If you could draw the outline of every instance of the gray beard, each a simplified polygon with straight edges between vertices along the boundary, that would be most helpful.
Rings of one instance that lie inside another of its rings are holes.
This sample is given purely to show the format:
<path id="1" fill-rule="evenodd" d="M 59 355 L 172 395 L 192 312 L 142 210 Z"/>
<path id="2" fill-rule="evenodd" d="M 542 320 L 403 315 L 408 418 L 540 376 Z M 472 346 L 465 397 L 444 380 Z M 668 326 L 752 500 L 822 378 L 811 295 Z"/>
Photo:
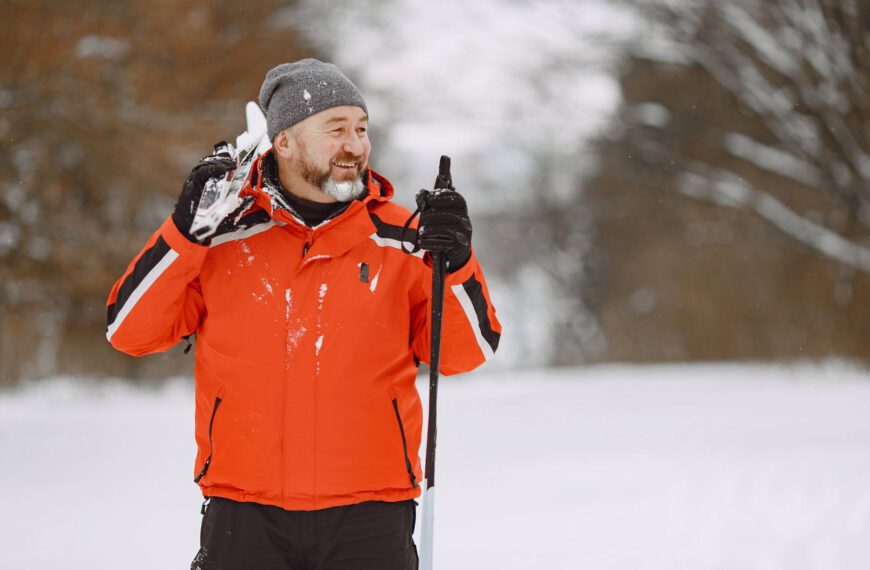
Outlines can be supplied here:
<path id="1" fill-rule="evenodd" d="M 316 164 L 303 149 L 300 162 L 301 166 L 301 176 L 308 182 L 314 186 L 319 188 L 322 192 L 332 197 L 341 202 L 347 202 L 356 198 L 363 194 L 366 188 L 361 175 L 352 180 L 338 182 L 330 174 L 330 169 L 322 170 L 318 169 Z"/>
<path id="2" fill-rule="evenodd" d="M 357 198 L 363 194 L 365 190 L 365 186 L 359 177 L 349 181 L 338 182 L 331 176 L 319 186 L 321 191 L 341 202 L 347 202 Z"/>

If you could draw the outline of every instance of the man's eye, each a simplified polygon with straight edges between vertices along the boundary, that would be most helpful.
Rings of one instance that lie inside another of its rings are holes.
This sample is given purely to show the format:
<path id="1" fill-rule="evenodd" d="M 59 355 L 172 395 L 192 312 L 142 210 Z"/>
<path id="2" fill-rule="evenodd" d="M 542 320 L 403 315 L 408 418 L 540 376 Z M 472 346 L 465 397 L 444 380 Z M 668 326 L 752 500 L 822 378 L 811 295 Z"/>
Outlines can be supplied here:
<path id="1" fill-rule="evenodd" d="M 363 134 L 367 133 L 367 128 L 365 127 L 361 127 L 357 129 L 357 131 L 358 133 Z"/>

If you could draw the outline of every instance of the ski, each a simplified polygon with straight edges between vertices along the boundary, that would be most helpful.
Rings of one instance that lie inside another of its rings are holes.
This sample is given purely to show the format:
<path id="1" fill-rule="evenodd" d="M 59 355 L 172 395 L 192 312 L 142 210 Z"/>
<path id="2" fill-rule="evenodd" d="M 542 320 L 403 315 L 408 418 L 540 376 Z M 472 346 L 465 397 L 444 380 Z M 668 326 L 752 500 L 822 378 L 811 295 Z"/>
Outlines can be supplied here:
<path id="1" fill-rule="evenodd" d="M 222 221 L 231 213 L 240 207 L 243 201 L 239 194 L 247 180 L 254 160 L 272 147 L 268 138 L 266 119 L 256 102 L 248 102 L 246 106 L 247 129 L 237 137 L 235 146 L 228 144 L 219 145 L 215 149 L 215 154 L 223 152 L 228 153 L 237 163 L 236 169 L 228 173 L 226 178 L 208 180 L 204 188 L 190 230 L 191 236 L 201 243 L 214 234 Z"/>

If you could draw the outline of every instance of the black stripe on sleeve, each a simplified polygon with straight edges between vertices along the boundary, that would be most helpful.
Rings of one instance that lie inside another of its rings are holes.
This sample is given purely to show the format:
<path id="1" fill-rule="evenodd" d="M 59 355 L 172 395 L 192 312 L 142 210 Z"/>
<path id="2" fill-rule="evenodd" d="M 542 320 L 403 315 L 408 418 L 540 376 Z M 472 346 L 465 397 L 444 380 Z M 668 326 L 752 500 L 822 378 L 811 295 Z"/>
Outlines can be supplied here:
<path id="1" fill-rule="evenodd" d="M 170 247 L 160 235 L 154 245 L 143 253 L 134 266 L 133 270 L 127 277 L 122 284 L 118 292 L 115 302 L 107 307 L 107 318 L 108 326 L 112 324 L 128 299 L 133 292 L 149 273 L 165 256 L 170 251 Z"/>
<path id="2" fill-rule="evenodd" d="M 478 319 L 479 327 L 482 335 L 495 353 L 498 346 L 501 335 L 493 330 L 488 315 L 488 305 L 485 297 L 483 293 L 482 285 L 476 279 L 473 274 L 469 279 L 465 281 L 462 285 L 471 300 L 473 306 Z"/>
<path id="3" fill-rule="evenodd" d="M 401 241 L 412 244 L 417 243 L 417 230 L 409 227 L 403 234 L 403 226 L 393 225 L 384 222 L 375 214 L 370 212 L 369 215 L 376 228 L 376 232 L 379 237 Z"/>

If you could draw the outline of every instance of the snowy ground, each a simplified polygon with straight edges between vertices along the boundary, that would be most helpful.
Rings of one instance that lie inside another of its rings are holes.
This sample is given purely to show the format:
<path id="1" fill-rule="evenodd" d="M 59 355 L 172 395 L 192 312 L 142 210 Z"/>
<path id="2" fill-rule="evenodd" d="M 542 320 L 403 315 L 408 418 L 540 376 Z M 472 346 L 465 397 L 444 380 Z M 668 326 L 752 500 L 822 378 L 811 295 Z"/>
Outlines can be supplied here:
<path id="1" fill-rule="evenodd" d="M 482 569 L 577 568 L 590 569 L 854 570 L 870 568 L 870 375 L 833 363 L 824 367 L 708 366 L 638 367 L 618 366 L 568 370 L 477 374 L 445 381 L 441 388 L 435 564 L 443 570 Z M 0 397 L 0 569 L 186 569 L 197 548 L 200 498 L 192 481 L 192 394 L 189 385 L 178 380 L 158 390 L 134 389 L 117 384 L 84 387 L 59 380 Z"/>

